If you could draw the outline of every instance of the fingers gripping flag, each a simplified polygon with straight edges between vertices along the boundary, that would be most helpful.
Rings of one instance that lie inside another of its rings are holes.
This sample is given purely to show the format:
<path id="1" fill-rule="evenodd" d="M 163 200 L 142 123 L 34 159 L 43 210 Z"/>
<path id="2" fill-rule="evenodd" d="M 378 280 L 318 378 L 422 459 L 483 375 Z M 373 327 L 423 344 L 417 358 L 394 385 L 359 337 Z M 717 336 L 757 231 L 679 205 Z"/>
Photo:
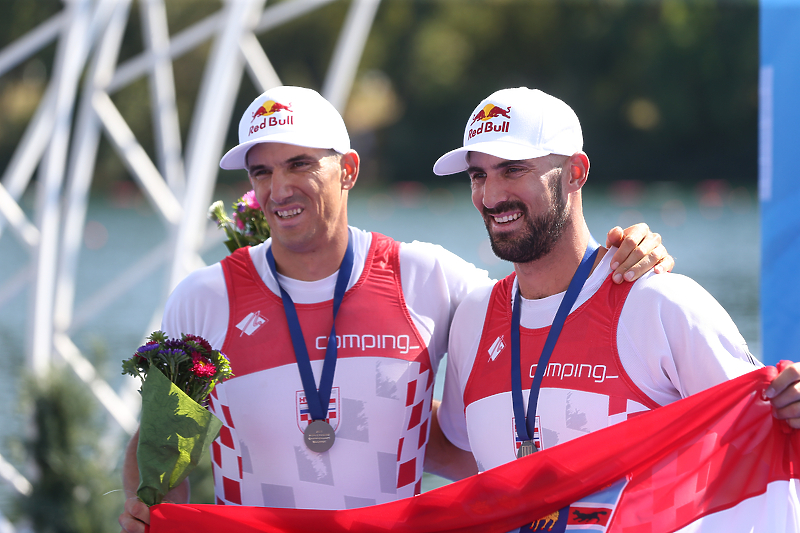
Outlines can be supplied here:
<path id="1" fill-rule="evenodd" d="M 218 531 L 259 532 L 366 532 L 378 530 L 402 532 L 505 532 L 530 524 L 546 524 L 556 531 L 555 520 L 546 519 L 566 512 L 569 519 L 558 522 L 561 532 L 576 529 L 615 533 L 655 533 L 699 531 L 800 532 L 800 501 L 798 497 L 800 470 L 800 434 L 772 417 L 771 407 L 762 394 L 778 371 L 770 366 L 624 422 L 415 497 L 376 506 L 350 510 L 314 510 L 163 504 L 152 507 L 150 533 Z M 612 507 L 587 508 L 595 493 L 615 492 Z"/>

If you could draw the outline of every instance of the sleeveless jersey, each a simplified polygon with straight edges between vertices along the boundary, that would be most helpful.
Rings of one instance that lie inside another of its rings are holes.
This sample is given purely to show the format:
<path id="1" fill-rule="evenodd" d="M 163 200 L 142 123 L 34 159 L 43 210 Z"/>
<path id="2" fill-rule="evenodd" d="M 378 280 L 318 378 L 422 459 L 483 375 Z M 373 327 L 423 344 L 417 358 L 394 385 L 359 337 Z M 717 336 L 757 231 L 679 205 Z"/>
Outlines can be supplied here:
<path id="1" fill-rule="evenodd" d="M 545 372 L 540 392 L 535 426 L 534 443 L 538 449 L 544 449 L 624 420 L 634 415 L 658 407 L 631 380 L 621 364 L 616 345 L 617 325 L 624 302 L 633 284 L 614 285 L 609 276 L 594 295 L 567 317 Z M 510 275 L 496 284 L 492 291 L 475 360 L 466 384 L 463 396 L 470 446 L 482 471 L 514 460 L 522 439 L 517 436 L 511 392 L 511 350 L 510 345 L 512 292 L 515 274 Z M 520 334 L 523 401 L 526 411 L 529 392 L 550 327 L 535 329 L 521 328 Z"/>
<path id="2" fill-rule="evenodd" d="M 375 233 L 359 281 L 345 293 L 336 321 L 338 355 L 327 419 L 336 432 L 333 448 L 320 454 L 307 449 L 302 434 L 310 419 L 281 299 L 266 287 L 254 267 L 248 249 L 240 249 L 222 261 L 230 309 L 229 325 L 222 351 L 229 357 L 235 376 L 214 388 L 209 408 L 223 421 L 223 428 L 211 448 L 217 503 L 281 507 L 343 509 L 382 503 L 415 495 L 420 492 L 424 453 L 427 442 L 434 378 L 427 349 L 406 308 L 400 280 L 399 243 Z M 332 300 L 315 304 L 295 304 L 317 385 L 332 324 Z"/>

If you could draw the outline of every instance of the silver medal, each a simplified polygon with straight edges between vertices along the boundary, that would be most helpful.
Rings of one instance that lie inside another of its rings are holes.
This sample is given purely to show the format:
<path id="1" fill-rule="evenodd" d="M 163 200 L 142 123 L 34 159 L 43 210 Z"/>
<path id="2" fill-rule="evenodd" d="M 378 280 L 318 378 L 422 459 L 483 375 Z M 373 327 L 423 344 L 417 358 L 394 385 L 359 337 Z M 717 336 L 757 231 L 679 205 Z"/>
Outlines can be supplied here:
<path id="1" fill-rule="evenodd" d="M 312 451 L 320 453 L 327 451 L 333 446 L 335 438 L 335 434 L 332 426 L 323 420 L 313 420 L 306 428 L 304 432 L 304 440 L 308 448 Z"/>
<path id="2" fill-rule="evenodd" d="M 517 458 L 521 458 L 531 454 L 535 452 L 536 450 L 534 443 L 530 440 L 525 440 L 527 441 L 523 441 L 517 453 Z"/>

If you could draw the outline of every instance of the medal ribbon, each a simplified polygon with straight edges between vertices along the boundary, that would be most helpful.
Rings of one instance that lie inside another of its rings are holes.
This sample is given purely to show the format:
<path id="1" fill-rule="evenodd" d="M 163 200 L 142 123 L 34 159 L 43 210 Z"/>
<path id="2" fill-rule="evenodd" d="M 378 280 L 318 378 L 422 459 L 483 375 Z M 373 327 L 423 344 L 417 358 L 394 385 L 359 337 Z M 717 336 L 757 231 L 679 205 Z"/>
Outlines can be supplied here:
<path id="1" fill-rule="evenodd" d="M 352 242 L 348 234 L 348 242 L 345 254 L 339 269 L 334 292 L 333 305 L 333 322 L 327 345 L 319 387 L 317 390 L 307 348 L 304 339 L 294 302 L 289 295 L 280 284 L 271 247 L 266 252 L 267 261 L 272 274 L 280 289 L 285 314 L 287 321 L 300 375 L 312 420 L 326 420 L 337 359 L 337 348 L 335 326 L 335 320 L 352 272 L 354 257 Z"/>
<path id="2" fill-rule="evenodd" d="M 511 370 L 512 400 L 517 432 L 522 441 L 532 441 L 534 433 L 536 412 L 541 383 L 551 355 L 567 317 L 590 273 L 599 249 L 599 245 L 590 234 L 586 251 L 573 277 L 558 309 L 544 345 L 530 391 L 526 417 L 522 396 L 521 376 L 520 337 L 521 291 L 518 285 L 512 309 L 511 336 Z"/>

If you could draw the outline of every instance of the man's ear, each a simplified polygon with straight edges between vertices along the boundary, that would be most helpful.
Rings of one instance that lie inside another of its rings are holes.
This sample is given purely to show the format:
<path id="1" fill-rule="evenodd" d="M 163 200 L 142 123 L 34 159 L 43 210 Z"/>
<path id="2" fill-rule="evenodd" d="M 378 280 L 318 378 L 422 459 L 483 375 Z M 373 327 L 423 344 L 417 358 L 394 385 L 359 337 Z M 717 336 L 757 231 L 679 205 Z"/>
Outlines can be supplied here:
<path id="1" fill-rule="evenodd" d="M 589 174 L 590 163 L 587 155 L 583 152 L 577 152 L 570 157 L 564 165 L 568 171 L 569 179 L 566 186 L 568 193 L 580 190 L 585 184 Z"/>
<path id="2" fill-rule="evenodd" d="M 357 152 L 350 150 L 341 156 L 342 177 L 342 188 L 346 190 L 352 189 L 356 182 L 358 176 L 360 165 L 360 158 Z"/>

